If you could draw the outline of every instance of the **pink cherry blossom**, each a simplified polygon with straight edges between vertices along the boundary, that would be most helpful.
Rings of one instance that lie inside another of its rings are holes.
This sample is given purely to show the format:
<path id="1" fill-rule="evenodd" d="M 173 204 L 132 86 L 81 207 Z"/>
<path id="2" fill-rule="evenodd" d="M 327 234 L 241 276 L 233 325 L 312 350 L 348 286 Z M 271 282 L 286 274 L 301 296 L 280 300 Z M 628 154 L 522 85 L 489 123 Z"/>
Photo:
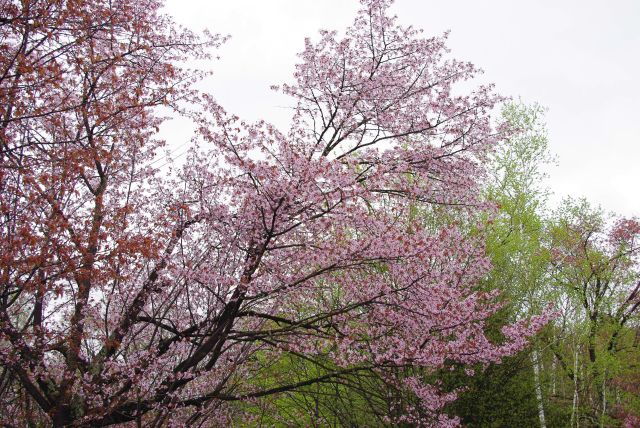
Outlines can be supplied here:
<path id="1" fill-rule="evenodd" d="M 207 49 L 222 43 L 216 35 L 199 38 L 158 14 L 160 1 L 68 2 L 43 0 L 1 3 L 2 15 L 13 17 L 2 25 L 2 135 L 0 211 L 3 215 L 1 248 L 0 361 L 34 405 L 27 411 L 10 391 L 1 396 L 4 423 L 33 419 L 60 426 L 69 424 L 99 426 L 131 422 L 184 426 L 200 423 L 224 425 L 241 416 L 232 402 L 254 400 L 301 386 L 282 378 L 274 388 L 261 388 L 251 381 L 262 374 L 261 358 L 274 361 L 287 354 L 332 361 L 335 369 L 301 383 L 306 385 L 370 369 L 416 396 L 418 403 L 396 422 L 455 427 L 459 421 L 442 414 L 444 405 L 457 396 L 417 377 L 394 378 L 391 368 L 411 366 L 434 372 L 452 362 L 463 364 L 497 362 L 519 350 L 548 318 L 548 314 L 505 327 L 503 343 L 492 343 L 484 334 L 484 321 L 498 310 L 497 295 L 480 291 L 477 285 L 491 268 L 479 234 L 470 232 L 473 224 L 488 207 L 478 196 L 487 156 L 500 135 L 492 126 L 491 110 L 503 99 L 489 86 L 480 86 L 466 95 L 458 95 L 456 84 L 473 78 L 479 71 L 472 64 L 448 58 L 444 37 L 425 38 L 418 29 L 400 26 L 388 13 L 390 1 L 366 0 L 343 38 L 324 30 L 316 41 L 306 40 L 292 83 L 280 86 L 296 103 L 291 128 L 284 131 L 264 122 L 250 124 L 225 111 L 211 95 L 197 93 L 192 86 L 201 76 L 178 65 L 187 58 L 208 58 Z M 170 107 L 195 121 L 198 131 L 183 166 L 161 169 L 158 105 Z"/>

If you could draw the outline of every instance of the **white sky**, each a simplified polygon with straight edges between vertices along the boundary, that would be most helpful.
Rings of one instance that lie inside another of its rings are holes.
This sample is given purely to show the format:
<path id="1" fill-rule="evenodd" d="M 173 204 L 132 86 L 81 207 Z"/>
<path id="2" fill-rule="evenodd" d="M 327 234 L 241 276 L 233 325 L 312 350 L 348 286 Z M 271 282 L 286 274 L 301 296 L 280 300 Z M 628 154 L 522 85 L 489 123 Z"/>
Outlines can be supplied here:
<path id="1" fill-rule="evenodd" d="M 470 61 L 485 70 L 484 80 L 494 82 L 501 94 L 546 106 L 551 151 L 557 155 L 559 165 L 551 169 L 549 184 L 555 195 L 551 201 L 557 201 L 566 195 L 587 197 L 591 202 L 624 215 L 640 215 L 640 0 L 540 0 L 536 1 L 490 0 L 397 0 L 392 9 L 401 24 L 425 29 L 425 36 L 438 35 L 451 29 L 448 45 L 454 58 Z M 212 65 L 215 75 L 206 86 L 225 108 L 248 121 L 264 119 L 282 127 L 288 123 L 290 99 L 270 90 L 269 85 L 289 82 L 305 37 L 317 38 L 317 29 L 342 30 L 351 23 L 359 6 L 358 0 L 167 0 L 166 12 L 174 16 L 177 22 L 194 30 L 208 29 L 233 36 L 219 52 L 221 59 Z"/>

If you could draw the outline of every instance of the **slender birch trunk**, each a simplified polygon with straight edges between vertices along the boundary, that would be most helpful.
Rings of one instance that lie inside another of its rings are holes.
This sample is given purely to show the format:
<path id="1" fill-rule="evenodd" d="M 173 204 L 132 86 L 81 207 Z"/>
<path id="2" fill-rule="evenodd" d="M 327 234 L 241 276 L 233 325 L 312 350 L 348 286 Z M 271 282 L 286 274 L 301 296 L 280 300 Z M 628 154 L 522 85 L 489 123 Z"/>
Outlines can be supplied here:
<path id="1" fill-rule="evenodd" d="M 540 428 L 546 428 L 545 414 L 543 400 L 541 384 L 540 377 L 540 361 L 538 349 L 534 347 L 531 357 L 533 365 L 534 375 L 535 389 L 538 407 L 538 412 L 540 424 Z"/>
<path id="2" fill-rule="evenodd" d="M 577 416 L 578 396 L 578 350 L 576 345 L 574 352 L 574 378 L 573 376 L 574 383 L 574 393 L 572 406 L 571 421 L 570 426 L 573 427 L 575 422 L 575 426 L 579 428 L 579 420 Z"/>

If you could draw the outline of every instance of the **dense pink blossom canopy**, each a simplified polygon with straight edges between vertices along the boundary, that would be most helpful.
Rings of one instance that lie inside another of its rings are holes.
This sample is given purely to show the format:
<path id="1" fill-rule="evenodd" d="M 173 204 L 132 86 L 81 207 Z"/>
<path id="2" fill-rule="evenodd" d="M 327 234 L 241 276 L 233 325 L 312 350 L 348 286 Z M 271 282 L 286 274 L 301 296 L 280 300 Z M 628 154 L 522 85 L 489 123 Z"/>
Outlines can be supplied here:
<path id="1" fill-rule="evenodd" d="M 420 402 L 396 421 L 453 427 L 458 422 L 442 414 L 442 407 L 456 396 L 415 376 L 399 379 L 390 368 L 412 366 L 431 371 L 451 365 L 495 362 L 521 349 L 547 318 L 538 317 L 505 327 L 503 343 L 492 343 L 484 334 L 484 321 L 499 308 L 495 293 L 480 292 L 477 286 L 490 268 L 475 221 L 487 207 L 477 198 L 487 154 L 501 133 L 492 127 L 490 113 L 502 99 L 487 85 L 460 96 L 456 84 L 479 73 L 473 65 L 448 58 L 443 38 L 425 38 L 419 30 L 400 26 L 388 15 L 389 1 L 367 0 L 344 36 L 324 30 L 316 41 L 307 40 L 292 82 L 281 87 L 296 102 L 291 128 L 285 132 L 263 122 L 248 124 L 224 110 L 210 95 L 197 94 L 189 84 L 199 76 L 179 67 L 181 59 L 206 57 L 206 48 L 220 44 L 218 37 L 197 38 L 158 14 L 158 1 L 69 2 L 62 1 L 2 2 L 2 15 L 16 17 L 2 28 L 2 102 L 3 108 L 0 206 L 2 211 L 0 341 L 0 363 L 14 371 L 27 392 L 56 425 L 82 423 L 97 426 L 148 418 L 178 425 L 203 420 L 221 424 L 234 415 L 229 402 L 253 399 L 297 387 L 284 382 L 280 389 L 264 390 L 247 381 L 261 370 L 255 356 L 274 359 L 286 353 L 334 362 L 333 377 L 372 369 L 387 381 L 416 395 Z M 188 160 L 169 175 L 158 167 L 157 126 L 162 122 L 154 107 L 163 104 L 182 111 L 199 126 Z M 20 416 L 18 408 L 3 402 L 5 422 Z"/>

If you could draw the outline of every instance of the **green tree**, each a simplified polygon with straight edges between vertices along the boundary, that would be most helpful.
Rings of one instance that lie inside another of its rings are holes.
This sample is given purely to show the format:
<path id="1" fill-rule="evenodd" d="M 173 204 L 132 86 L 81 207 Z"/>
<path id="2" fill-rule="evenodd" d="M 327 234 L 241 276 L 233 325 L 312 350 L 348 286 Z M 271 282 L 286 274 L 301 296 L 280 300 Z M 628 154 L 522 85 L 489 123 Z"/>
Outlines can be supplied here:
<path id="1" fill-rule="evenodd" d="M 486 246 L 493 268 L 484 285 L 489 290 L 499 290 L 506 306 L 491 319 L 490 330 L 494 331 L 494 338 L 499 339 L 500 328 L 513 320 L 542 311 L 550 299 L 549 280 L 549 253 L 545 248 L 544 216 L 548 192 L 544 185 L 545 168 L 554 161 L 549 152 L 546 127 L 544 121 L 544 108 L 537 104 L 528 105 L 521 102 L 512 102 L 503 107 L 502 116 L 510 137 L 497 147 L 493 155 L 486 187 L 486 199 L 496 205 L 496 213 L 486 220 Z M 549 419 L 548 398 L 543 392 L 545 380 L 541 368 L 544 355 L 540 352 L 541 344 L 534 342 L 529 348 L 499 365 L 491 364 L 484 370 L 477 370 L 475 376 L 468 378 L 462 373 L 452 375 L 454 384 L 467 390 L 455 404 L 453 412 L 461 416 L 467 426 L 486 426 L 545 425 Z"/>
<path id="2" fill-rule="evenodd" d="M 564 312 L 560 337 L 572 336 L 571 347 L 567 342 L 554 344 L 554 350 L 568 377 L 574 381 L 574 396 L 572 404 L 572 419 L 577 425 L 582 420 L 594 425 L 609 426 L 615 425 L 616 406 L 621 404 L 618 387 L 614 381 L 622 376 L 633 376 L 633 360 L 637 361 L 639 349 L 636 336 L 640 302 L 640 223 L 635 219 L 625 219 L 606 214 L 602 209 L 593 207 L 584 199 L 577 200 L 567 199 L 555 214 L 549 230 L 553 269 L 554 283 L 561 296 Z"/>

